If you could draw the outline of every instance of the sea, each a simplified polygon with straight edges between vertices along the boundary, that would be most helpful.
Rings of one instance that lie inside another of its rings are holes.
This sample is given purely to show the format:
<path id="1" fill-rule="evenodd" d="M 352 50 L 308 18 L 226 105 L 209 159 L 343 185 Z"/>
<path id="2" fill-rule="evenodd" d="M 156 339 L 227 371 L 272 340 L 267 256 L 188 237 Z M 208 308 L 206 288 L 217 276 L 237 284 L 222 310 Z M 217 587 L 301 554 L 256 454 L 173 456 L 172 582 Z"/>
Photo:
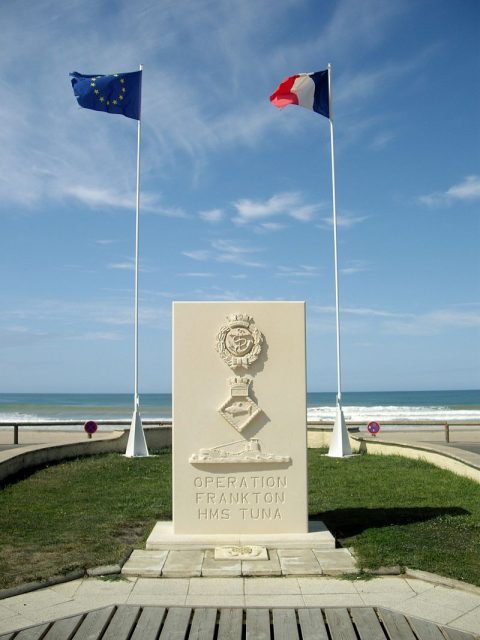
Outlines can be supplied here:
<path id="1" fill-rule="evenodd" d="M 446 390 L 440 391 L 391 391 L 369 392 L 343 392 L 342 402 L 345 419 L 349 421 L 363 422 L 366 428 L 369 422 L 396 421 L 410 423 L 399 427 L 408 429 L 424 421 L 458 422 L 467 425 L 473 422 L 480 422 L 480 390 Z M 43 429 L 81 430 L 82 426 L 65 425 L 64 421 L 74 420 L 89 421 L 131 419 L 133 410 L 133 394 L 61 394 L 3 393 L 0 397 L 0 422 L 45 421 L 55 421 L 59 423 Z M 170 393 L 140 394 L 140 408 L 142 417 L 146 419 L 169 419 L 172 414 L 172 398 Z M 335 393 L 321 392 L 309 392 L 307 396 L 308 420 L 333 420 L 335 416 Z M 387 424 L 384 429 L 399 428 Z M 102 426 L 106 430 L 115 427 Z"/>

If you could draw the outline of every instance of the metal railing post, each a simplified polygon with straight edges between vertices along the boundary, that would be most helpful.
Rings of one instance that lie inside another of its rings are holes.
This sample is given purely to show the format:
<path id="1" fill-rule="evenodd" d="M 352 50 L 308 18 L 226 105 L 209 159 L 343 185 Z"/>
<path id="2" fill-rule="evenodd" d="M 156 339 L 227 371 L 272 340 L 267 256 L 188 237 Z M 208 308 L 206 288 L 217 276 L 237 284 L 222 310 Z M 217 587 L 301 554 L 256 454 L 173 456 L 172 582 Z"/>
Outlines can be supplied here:
<path id="1" fill-rule="evenodd" d="M 14 427 L 14 437 L 13 444 L 19 444 L 19 428 L 18 424 L 15 424 Z"/>

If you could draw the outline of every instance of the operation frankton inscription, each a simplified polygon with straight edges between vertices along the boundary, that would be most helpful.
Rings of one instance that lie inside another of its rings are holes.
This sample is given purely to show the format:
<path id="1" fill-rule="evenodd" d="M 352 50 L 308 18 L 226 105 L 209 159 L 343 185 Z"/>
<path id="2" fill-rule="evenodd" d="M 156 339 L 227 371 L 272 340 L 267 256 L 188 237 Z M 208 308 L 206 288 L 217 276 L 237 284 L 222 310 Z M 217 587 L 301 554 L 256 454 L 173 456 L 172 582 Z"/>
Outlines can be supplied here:
<path id="1" fill-rule="evenodd" d="M 199 520 L 227 520 L 234 518 L 259 520 L 282 520 L 281 506 L 286 502 L 288 479 L 285 475 L 259 476 L 212 476 L 206 475 L 204 476 L 196 476 L 193 481 L 195 489 L 195 499 L 197 506 L 197 516 Z"/>

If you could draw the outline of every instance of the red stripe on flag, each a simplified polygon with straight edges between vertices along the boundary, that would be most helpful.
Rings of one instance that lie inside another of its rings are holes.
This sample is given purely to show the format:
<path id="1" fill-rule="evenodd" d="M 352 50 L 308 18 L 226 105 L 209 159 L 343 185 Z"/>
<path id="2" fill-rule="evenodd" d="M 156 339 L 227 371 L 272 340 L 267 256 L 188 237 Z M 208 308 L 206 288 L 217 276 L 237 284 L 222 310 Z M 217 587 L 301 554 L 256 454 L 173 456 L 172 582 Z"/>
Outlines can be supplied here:
<path id="1" fill-rule="evenodd" d="M 270 96 L 270 100 L 273 105 L 280 109 L 290 104 L 294 104 L 298 105 L 298 96 L 294 93 L 291 90 L 295 81 L 299 76 L 298 74 L 286 79 L 278 86 L 274 93 Z"/>

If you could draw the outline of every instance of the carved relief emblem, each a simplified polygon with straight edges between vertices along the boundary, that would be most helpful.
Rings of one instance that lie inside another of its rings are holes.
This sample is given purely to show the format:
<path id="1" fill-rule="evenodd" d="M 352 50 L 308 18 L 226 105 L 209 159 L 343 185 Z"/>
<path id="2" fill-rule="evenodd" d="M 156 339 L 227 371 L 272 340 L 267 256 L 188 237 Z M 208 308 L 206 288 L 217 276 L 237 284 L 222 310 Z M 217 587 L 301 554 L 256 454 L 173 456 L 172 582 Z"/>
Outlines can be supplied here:
<path id="1" fill-rule="evenodd" d="M 252 380 L 249 376 L 243 377 L 233 377 L 228 380 L 230 387 L 230 398 L 220 407 L 219 412 L 226 421 L 238 431 L 241 432 L 258 414 L 261 410 L 249 396 L 249 386 Z"/>
<path id="2" fill-rule="evenodd" d="M 268 463 L 275 464 L 289 464 L 293 461 L 290 456 L 279 455 L 262 451 L 260 441 L 255 438 L 248 440 L 241 440 L 210 448 L 202 448 L 196 453 L 191 454 L 189 461 L 192 464 L 200 464 L 219 463 L 230 464 L 234 463 L 241 464 L 263 464 Z"/>
<path id="3" fill-rule="evenodd" d="M 222 326 L 217 336 L 216 349 L 225 362 L 233 369 L 240 367 L 247 368 L 257 360 L 261 352 L 263 339 L 263 336 L 254 324 L 252 316 L 238 313 L 227 316 L 228 324 Z"/>

